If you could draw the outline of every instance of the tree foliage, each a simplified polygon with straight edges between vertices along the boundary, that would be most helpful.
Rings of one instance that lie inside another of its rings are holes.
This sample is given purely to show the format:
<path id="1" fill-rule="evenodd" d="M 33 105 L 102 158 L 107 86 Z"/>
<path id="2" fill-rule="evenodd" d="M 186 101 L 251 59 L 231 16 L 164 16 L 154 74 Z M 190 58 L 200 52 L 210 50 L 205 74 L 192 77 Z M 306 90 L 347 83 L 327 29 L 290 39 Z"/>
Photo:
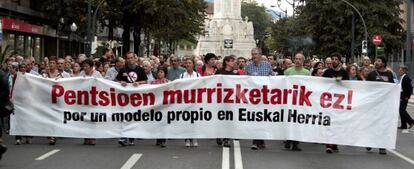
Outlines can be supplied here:
<path id="1" fill-rule="evenodd" d="M 52 13 L 51 19 L 57 23 L 61 17 L 65 18 L 72 22 L 80 23 L 84 30 L 86 30 L 86 13 L 88 1 L 92 2 L 92 9 L 95 10 L 102 3 L 99 9 L 97 20 L 100 20 L 101 26 L 105 26 L 111 29 L 118 27 L 125 29 L 122 36 L 123 42 L 124 52 L 129 51 L 130 33 L 128 32 L 133 32 L 134 46 L 136 54 L 141 41 L 141 33 L 145 33 L 148 37 L 152 35 L 153 37 L 167 42 L 176 41 L 183 39 L 191 39 L 193 36 L 202 32 L 202 28 L 206 14 L 205 13 L 207 6 L 206 2 L 202 0 L 174 0 L 170 1 L 164 0 L 46 0 L 44 6 L 45 12 Z M 112 39 L 111 33 L 108 38 Z"/>
<path id="2" fill-rule="evenodd" d="M 360 51 L 361 42 L 364 38 L 364 30 L 362 22 L 359 16 L 352 8 L 342 1 L 332 0 L 307 0 L 306 5 L 297 8 L 298 13 L 297 17 L 278 21 L 273 27 L 273 36 L 276 41 L 274 47 L 280 50 L 286 49 L 288 45 L 292 50 L 292 45 L 285 39 L 291 39 L 295 37 L 302 37 L 298 39 L 302 46 L 296 44 L 296 49 L 307 49 L 313 53 L 325 56 L 333 52 L 340 52 L 348 56 L 352 53 L 350 51 L 352 40 L 352 15 L 354 15 L 355 21 L 355 38 L 356 50 Z M 368 37 L 368 43 L 371 44 L 371 37 L 375 35 L 382 35 L 387 54 L 391 53 L 393 49 L 398 49 L 402 44 L 402 29 L 401 25 L 402 21 L 400 17 L 401 9 L 400 10 L 401 1 L 395 0 L 381 0 L 373 2 L 369 0 L 347 0 L 352 4 L 360 11 L 367 25 Z M 303 42 L 306 37 L 311 37 L 311 41 Z M 371 52 L 375 50 L 372 44 L 370 46 Z"/>

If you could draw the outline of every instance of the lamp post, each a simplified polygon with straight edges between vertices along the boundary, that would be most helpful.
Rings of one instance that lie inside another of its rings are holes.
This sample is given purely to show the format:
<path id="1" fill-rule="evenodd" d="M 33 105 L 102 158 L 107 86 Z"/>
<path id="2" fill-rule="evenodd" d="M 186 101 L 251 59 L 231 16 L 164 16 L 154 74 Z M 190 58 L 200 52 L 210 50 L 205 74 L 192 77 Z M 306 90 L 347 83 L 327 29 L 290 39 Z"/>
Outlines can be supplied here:
<path id="1" fill-rule="evenodd" d="M 293 2 L 289 2 L 288 0 L 285 0 L 288 4 L 292 6 L 292 11 L 293 9 L 292 13 L 292 17 L 296 16 L 295 15 L 295 11 L 296 3 L 297 0 L 293 0 Z M 280 9 L 281 1 L 282 0 L 278 0 L 277 3 Z M 286 17 L 287 15 L 287 9 L 286 11 Z"/>
<path id="2" fill-rule="evenodd" d="M 343 2 L 352 7 L 359 16 L 362 22 L 363 22 L 364 30 L 364 35 L 365 33 L 364 38 L 364 39 L 367 43 L 368 41 L 367 42 L 368 38 L 368 35 L 367 30 L 366 23 L 362 15 L 356 7 L 354 6 L 349 2 L 345 0 L 342 0 Z"/>
<path id="3" fill-rule="evenodd" d="M 60 41 L 59 37 L 60 39 L 59 33 L 60 33 L 59 31 L 63 25 L 64 23 L 64 18 L 60 18 L 57 26 L 56 32 L 57 48 L 57 52 L 56 56 L 59 57 L 60 55 Z"/>
<path id="4" fill-rule="evenodd" d="M 406 17 L 406 50 L 406 59 L 407 67 L 408 65 L 412 74 L 414 71 L 414 65 L 412 64 L 411 51 L 411 15 L 412 12 L 411 7 L 412 3 L 411 0 L 407 0 L 406 3 L 406 12 L 407 10 Z"/>
<path id="5" fill-rule="evenodd" d="M 93 12 L 93 16 L 91 16 L 92 8 L 92 0 L 89 0 L 88 2 L 87 13 L 88 11 L 87 18 L 87 33 L 86 50 L 85 52 L 88 58 L 91 54 L 91 50 L 92 40 L 94 36 L 95 32 L 95 25 L 97 12 L 100 8 L 101 6 L 105 1 L 106 0 L 101 0 L 96 8 Z"/>
<path id="6" fill-rule="evenodd" d="M 70 51 L 72 52 L 70 52 L 73 57 L 72 43 L 73 38 L 72 40 L 72 35 L 77 29 L 77 25 L 73 22 L 70 27 L 71 33 L 70 37 L 69 35 L 70 39 Z"/>

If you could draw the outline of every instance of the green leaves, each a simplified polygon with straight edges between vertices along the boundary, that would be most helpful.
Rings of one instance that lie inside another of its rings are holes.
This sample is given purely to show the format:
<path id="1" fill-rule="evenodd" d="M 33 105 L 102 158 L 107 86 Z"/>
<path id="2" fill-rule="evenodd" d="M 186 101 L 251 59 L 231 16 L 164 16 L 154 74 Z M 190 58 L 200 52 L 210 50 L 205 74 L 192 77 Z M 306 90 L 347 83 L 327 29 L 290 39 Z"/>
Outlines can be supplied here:
<path id="1" fill-rule="evenodd" d="M 289 18 L 286 20 L 281 20 L 273 26 L 273 38 L 276 40 L 274 48 L 284 51 L 282 47 L 288 46 L 293 47 L 282 39 L 284 39 L 295 36 L 311 36 L 316 46 L 296 46 L 296 48 L 307 48 L 317 54 L 323 56 L 329 55 L 332 52 L 340 52 L 350 57 L 350 52 L 352 37 L 352 15 L 355 15 L 355 43 L 357 47 L 364 38 L 364 29 L 361 19 L 353 9 L 341 0 L 307 0 L 305 6 L 298 7 L 298 14 L 296 18 Z M 378 0 L 374 2 L 369 0 L 347 0 L 352 4 L 360 11 L 367 25 L 368 36 L 368 40 L 375 35 L 382 35 L 387 54 L 393 49 L 401 48 L 402 43 L 402 21 L 400 17 L 401 8 L 400 10 L 401 1 L 397 0 Z M 371 43 L 370 48 L 375 48 Z M 281 30 L 274 30 L 276 28 Z"/>

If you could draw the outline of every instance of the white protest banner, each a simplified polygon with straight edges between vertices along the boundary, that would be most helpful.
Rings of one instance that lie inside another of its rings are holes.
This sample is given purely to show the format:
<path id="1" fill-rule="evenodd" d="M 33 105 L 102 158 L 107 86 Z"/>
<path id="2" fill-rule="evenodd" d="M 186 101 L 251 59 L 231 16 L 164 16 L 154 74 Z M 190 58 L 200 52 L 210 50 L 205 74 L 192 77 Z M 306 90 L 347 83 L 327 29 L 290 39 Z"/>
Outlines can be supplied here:
<path id="1" fill-rule="evenodd" d="M 395 148 L 400 92 L 399 86 L 395 84 L 375 82 L 342 81 L 338 82 L 333 79 L 301 76 L 254 77 L 250 76 L 213 76 L 194 79 L 184 79 L 160 85 L 145 85 L 137 87 L 130 86 L 124 87 L 115 82 L 93 78 L 73 78 L 52 80 L 27 74 L 17 76 L 13 97 L 16 110 L 11 119 L 11 134 L 16 135 L 91 138 L 116 138 L 120 137 L 143 138 L 226 138 L 292 140 L 311 142 L 370 147 Z"/>

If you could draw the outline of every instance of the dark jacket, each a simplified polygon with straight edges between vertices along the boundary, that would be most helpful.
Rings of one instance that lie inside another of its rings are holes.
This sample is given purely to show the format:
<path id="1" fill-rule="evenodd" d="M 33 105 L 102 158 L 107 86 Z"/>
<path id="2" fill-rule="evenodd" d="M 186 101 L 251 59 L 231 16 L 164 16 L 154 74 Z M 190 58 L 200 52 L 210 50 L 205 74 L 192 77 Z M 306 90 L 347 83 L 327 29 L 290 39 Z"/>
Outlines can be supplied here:
<path id="1" fill-rule="evenodd" d="M 5 102 L 9 100 L 10 88 L 9 90 L 8 77 L 10 75 L 2 70 L 0 70 L 0 104 L 4 104 Z"/>
<path id="2" fill-rule="evenodd" d="M 412 80 L 411 79 L 409 76 L 409 75 L 406 74 L 401 80 L 401 89 L 402 87 L 401 95 L 401 99 L 407 98 L 409 99 L 413 92 Z"/>

